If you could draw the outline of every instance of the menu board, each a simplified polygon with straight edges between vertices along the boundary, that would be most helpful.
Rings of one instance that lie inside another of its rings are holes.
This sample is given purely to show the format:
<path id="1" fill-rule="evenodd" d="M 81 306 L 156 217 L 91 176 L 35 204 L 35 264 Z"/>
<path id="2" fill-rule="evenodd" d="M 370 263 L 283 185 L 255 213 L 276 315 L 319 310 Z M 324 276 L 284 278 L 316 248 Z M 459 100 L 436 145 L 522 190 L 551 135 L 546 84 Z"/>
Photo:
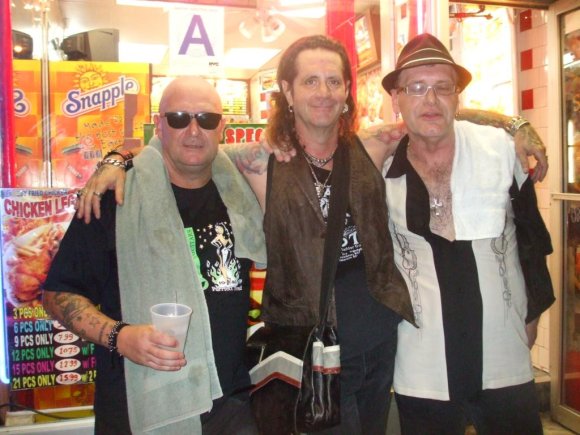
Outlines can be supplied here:
<path id="1" fill-rule="evenodd" d="M 84 341 L 48 316 L 41 302 L 41 287 L 45 280 L 52 260 L 58 249 L 59 244 L 74 214 L 75 191 L 68 189 L 37 190 L 27 189 L 0 189 L 0 210 L 2 253 L 2 290 L 5 328 L 7 341 L 6 350 L 12 390 L 92 382 L 96 374 L 96 361 L 94 355 L 94 344 Z"/>
<path id="2" fill-rule="evenodd" d="M 51 98 L 50 102 L 51 122 L 51 158 L 53 187 L 83 187 L 93 172 L 96 164 L 109 151 L 122 145 L 127 149 L 141 145 L 143 141 L 143 124 L 150 121 L 150 68 L 149 64 L 105 62 L 52 62 L 50 68 Z"/>
<path id="3" fill-rule="evenodd" d="M 216 85 L 217 89 L 222 101 L 223 112 L 224 116 L 233 115 L 248 115 L 248 84 L 246 81 L 232 80 L 219 80 Z"/>

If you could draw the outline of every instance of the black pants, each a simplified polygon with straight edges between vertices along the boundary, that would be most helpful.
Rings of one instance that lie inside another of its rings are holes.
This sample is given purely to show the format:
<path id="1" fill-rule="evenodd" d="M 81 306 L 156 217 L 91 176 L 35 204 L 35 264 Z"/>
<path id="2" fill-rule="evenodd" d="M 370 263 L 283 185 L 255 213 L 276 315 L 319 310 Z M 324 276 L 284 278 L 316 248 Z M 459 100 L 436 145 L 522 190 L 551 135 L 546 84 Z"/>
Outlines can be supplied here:
<path id="1" fill-rule="evenodd" d="M 212 410 L 200 416 L 203 435 L 224 435 L 228 434 L 237 435 L 258 435 L 258 431 L 254 417 L 251 410 L 248 392 L 238 394 L 221 398 L 214 401 Z"/>
<path id="2" fill-rule="evenodd" d="M 341 361 L 341 422 L 339 426 L 315 433 L 317 435 L 384 435 L 386 431 L 394 369 L 394 360 L 396 349 L 397 336 L 395 328 L 389 339 L 363 354 Z"/>
<path id="3" fill-rule="evenodd" d="M 466 427 L 469 421 L 474 425 L 478 435 L 541 435 L 543 432 L 534 381 L 524 384 L 502 388 L 485 390 L 481 392 L 473 399 L 460 402 L 442 401 L 418 398 L 395 394 L 399 413 L 402 435 L 464 435 Z"/>

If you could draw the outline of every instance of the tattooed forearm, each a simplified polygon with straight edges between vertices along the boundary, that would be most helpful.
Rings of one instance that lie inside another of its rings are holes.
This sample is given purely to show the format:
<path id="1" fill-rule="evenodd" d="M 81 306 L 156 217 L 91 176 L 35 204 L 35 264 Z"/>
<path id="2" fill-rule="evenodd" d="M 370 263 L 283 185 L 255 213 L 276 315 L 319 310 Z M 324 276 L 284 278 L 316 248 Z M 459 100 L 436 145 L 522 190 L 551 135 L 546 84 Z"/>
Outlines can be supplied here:
<path id="1" fill-rule="evenodd" d="M 264 174 L 267 170 L 267 165 L 269 154 L 257 141 L 252 143 L 232 144 L 223 145 L 222 148 L 238 169 L 243 174 Z"/>
<path id="2" fill-rule="evenodd" d="M 100 343 L 104 343 L 107 341 L 108 337 L 108 332 L 106 331 L 108 326 L 107 323 L 103 323 L 99 331 L 98 340 Z M 109 330 L 110 333 L 110 328 L 108 328 Z"/>
<path id="3" fill-rule="evenodd" d="M 55 302 L 63 324 L 69 328 L 75 330 L 75 324 L 81 324 L 85 321 L 84 313 L 88 308 L 92 308 L 94 306 L 84 298 L 70 293 L 57 293 L 56 295 Z"/>
<path id="4" fill-rule="evenodd" d="M 396 127 L 392 124 L 380 124 L 362 129 L 357 132 L 358 137 L 362 140 L 373 139 L 382 140 L 382 135 Z"/>
<path id="5" fill-rule="evenodd" d="M 541 139 L 536 131 L 532 126 L 528 124 L 523 126 L 518 129 L 514 137 L 516 141 L 519 141 L 523 143 L 528 144 L 527 147 L 529 149 L 535 148 L 544 149 L 545 147 Z"/>
<path id="6" fill-rule="evenodd" d="M 511 118 L 507 116 L 502 114 L 487 111 L 470 109 L 461 109 L 456 115 L 456 119 L 461 120 L 465 120 L 477 124 L 482 125 L 486 125 L 504 129 L 506 129 L 510 119 Z"/>
<path id="7" fill-rule="evenodd" d="M 100 312 L 90 300 L 82 296 L 71 293 L 63 292 L 55 292 L 45 291 L 43 303 L 46 309 L 49 314 L 63 324 L 66 328 L 85 339 L 101 345 L 106 345 L 107 338 L 114 321 Z"/>

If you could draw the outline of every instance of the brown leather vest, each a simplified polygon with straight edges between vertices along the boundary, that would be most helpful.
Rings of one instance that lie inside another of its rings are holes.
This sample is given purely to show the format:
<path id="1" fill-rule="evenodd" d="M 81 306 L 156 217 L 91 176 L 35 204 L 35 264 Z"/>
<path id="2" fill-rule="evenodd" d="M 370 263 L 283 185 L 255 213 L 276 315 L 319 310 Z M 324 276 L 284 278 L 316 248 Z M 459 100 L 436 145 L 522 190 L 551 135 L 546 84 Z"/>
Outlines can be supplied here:
<path id="1" fill-rule="evenodd" d="M 267 248 L 268 266 L 263 299 L 262 320 L 276 324 L 311 326 L 318 320 L 321 275 L 325 233 L 326 229 L 308 164 L 303 156 L 299 155 L 288 163 L 274 162 L 264 221 Z M 394 263 L 392 241 L 388 227 L 388 213 L 386 205 L 384 180 L 358 139 L 350 145 L 350 173 L 349 206 L 364 254 L 367 282 L 372 296 L 410 322 L 414 321 L 410 297 L 405 283 Z M 333 177 L 340 176 L 336 172 Z"/>

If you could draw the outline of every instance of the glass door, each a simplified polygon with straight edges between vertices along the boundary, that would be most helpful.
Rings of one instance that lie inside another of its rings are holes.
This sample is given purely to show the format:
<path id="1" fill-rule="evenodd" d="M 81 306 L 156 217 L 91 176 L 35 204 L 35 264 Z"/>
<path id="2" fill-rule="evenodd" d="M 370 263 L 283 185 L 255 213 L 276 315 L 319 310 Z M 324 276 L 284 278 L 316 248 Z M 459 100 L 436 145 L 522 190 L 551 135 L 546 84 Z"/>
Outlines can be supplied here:
<path id="1" fill-rule="evenodd" d="M 561 145 L 559 152 L 552 143 L 551 154 L 562 155 L 561 166 L 551 169 L 559 172 L 560 182 L 556 188 L 559 193 L 552 194 L 553 207 L 557 208 L 560 223 L 551 228 L 563 228 L 559 235 L 555 235 L 555 255 L 558 271 L 554 270 L 558 289 L 557 313 L 551 326 L 553 347 L 552 366 L 552 388 L 551 407 L 554 420 L 575 431 L 580 433 L 580 7 L 577 1 L 560 0 L 551 7 L 549 35 L 553 42 L 553 52 L 558 54 L 550 64 L 555 69 L 551 70 L 558 79 L 558 97 L 552 100 L 558 109 L 558 118 L 553 118 L 553 127 L 559 133 L 549 136 Z"/>

